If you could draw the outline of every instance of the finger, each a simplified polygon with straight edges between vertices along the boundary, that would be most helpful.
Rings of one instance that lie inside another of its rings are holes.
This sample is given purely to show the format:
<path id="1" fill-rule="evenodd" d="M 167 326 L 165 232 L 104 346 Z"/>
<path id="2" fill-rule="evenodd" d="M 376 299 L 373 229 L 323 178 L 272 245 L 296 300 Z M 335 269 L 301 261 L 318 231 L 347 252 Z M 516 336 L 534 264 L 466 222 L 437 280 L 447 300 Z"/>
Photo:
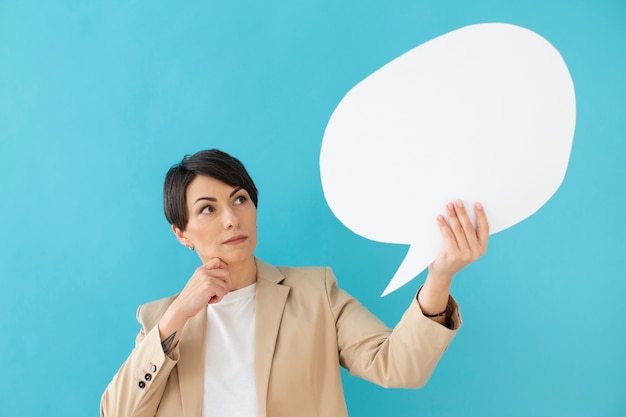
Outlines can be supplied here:
<path id="1" fill-rule="evenodd" d="M 205 302 L 209 304 L 221 301 L 224 296 L 229 293 L 230 289 L 230 285 L 226 282 L 218 278 L 211 277 L 207 283 L 204 291 L 207 297 Z"/>
<path id="2" fill-rule="evenodd" d="M 457 243 L 453 233 L 449 225 L 446 221 L 443 215 L 437 215 L 437 223 L 440 230 L 441 235 L 444 241 L 444 248 L 454 248 L 456 251 Z"/>
<path id="3" fill-rule="evenodd" d="M 465 237 L 465 233 L 459 219 L 456 211 L 455 204 L 449 202 L 446 206 L 446 210 L 449 224 L 454 236 L 458 249 L 462 251 L 468 247 L 467 241 Z"/>
<path id="4" fill-rule="evenodd" d="M 205 265 L 198 268 L 188 283 L 185 288 L 189 291 L 194 292 L 198 291 L 211 296 L 213 295 L 213 287 L 218 286 L 224 288 L 228 291 L 231 286 L 230 274 L 228 270 L 220 269 L 210 269 Z"/>
<path id="5" fill-rule="evenodd" d="M 478 241 L 483 253 L 486 251 L 489 234 L 489 227 L 488 222 L 483 206 L 477 202 L 474 206 L 474 211 L 476 216 L 477 230 L 476 232 Z"/>
<path id="6" fill-rule="evenodd" d="M 227 280 L 230 276 L 230 274 L 228 270 L 220 269 L 206 269 L 206 268 L 201 271 L 201 274 L 206 278 L 204 279 L 215 278 L 219 279 L 223 281 Z"/>
<path id="7" fill-rule="evenodd" d="M 478 241 L 476 231 L 466 210 L 461 200 L 457 200 L 455 204 L 455 208 L 459 221 L 462 226 L 464 233 L 465 238 L 469 249 L 477 249 L 478 245 Z"/>
<path id="8" fill-rule="evenodd" d="M 228 269 L 228 265 L 223 261 L 219 258 L 216 257 L 208 260 L 203 266 L 209 269 Z"/>
<path id="9" fill-rule="evenodd" d="M 230 288 L 231 282 L 227 264 L 219 258 L 212 258 L 203 266 L 208 269 L 208 273 L 212 276 L 218 277 L 224 281 L 228 284 L 228 288 Z"/>
<path id="10" fill-rule="evenodd" d="M 228 293 L 229 290 L 230 292 L 231 284 L 231 280 L 230 273 L 227 271 L 225 271 L 224 275 L 217 278 L 219 279 L 223 282 Z"/>
<path id="11" fill-rule="evenodd" d="M 229 270 L 226 268 L 217 267 L 217 263 L 210 264 L 208 263 L 203 265 L 198 268 L 199 272 L 206 278 L 215 277 L 220 279 L 224 281 L 229 279 L 230 275 Z"/>
<path id="12" fill-rule="evenodd" d="M 217 290 L 220 289 L 227 291 L 230 289 L 229 281 L 229 277 L 209 277 L 208 280 L 208 288 Z"/>
<path id="13" fill-rule="evenodd" d="M 221 287 L 216 287 L 215 289 L 214 287 L 213 295 L 209 298 L 208 303 L 209 304 L 213 304 L 221 301 L 228 292 L 229 292 L 227 288 Z"/>
<path id="14" fill-rule="evenodd" d="M 429 269 L 436 270 L 440 274 L 452 276 L 454 273 L 452 265 L 458 257 L 460 253 L 457 241 L 451 228 L 445 217 L 442 215 L 437 215 L 437 223 L 444 242 L 444 247 L 435 260 L 430 264 Z"/>

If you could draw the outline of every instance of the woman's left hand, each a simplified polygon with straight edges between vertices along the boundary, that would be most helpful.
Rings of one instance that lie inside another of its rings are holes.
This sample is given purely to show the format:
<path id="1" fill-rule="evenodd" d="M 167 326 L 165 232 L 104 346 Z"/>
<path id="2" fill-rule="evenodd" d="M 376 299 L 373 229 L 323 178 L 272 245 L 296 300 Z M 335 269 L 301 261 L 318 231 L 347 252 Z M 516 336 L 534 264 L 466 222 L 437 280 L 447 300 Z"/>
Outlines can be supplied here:
<path id="1" fill-rule="evenodd" d="M 444 240 L 444 248 L 437 258 L 429 265 L 429 272 L 440 279 L 447 279 L 451 280 L 454 275 L 463 268 L 479 258 L 486 252 L 489 234 L 489 227 L 483 207 L 478 202 L 473 206 L 476 218 L 476 228 L 472 223 L 462 202 L 458 200 L 454 203 L 447 203 L 446 208 L 448 223 L 441 214 L 437 219 L 437 222 Z"/>
<path id="2" fill-rule="evenodd" d="M 446 321 L 446 314 L 450 288 L 454 275 L 463 268 L 480 257 L 486 252 L 489 233 L 489 227 L 483 207 L 478 202 L 473 206 L 476 217 L 476 228 L 472 223 L 462 201 L 458 200 L 454 203 L 448 203 L 446 209 L 448 221 L 441 215 L 436 219 L 444 241 L 444 248 L 436 259 L 430 264 L 427 278 L 418 295 L 418 302 L 424 314 L 443 325 Z"/>

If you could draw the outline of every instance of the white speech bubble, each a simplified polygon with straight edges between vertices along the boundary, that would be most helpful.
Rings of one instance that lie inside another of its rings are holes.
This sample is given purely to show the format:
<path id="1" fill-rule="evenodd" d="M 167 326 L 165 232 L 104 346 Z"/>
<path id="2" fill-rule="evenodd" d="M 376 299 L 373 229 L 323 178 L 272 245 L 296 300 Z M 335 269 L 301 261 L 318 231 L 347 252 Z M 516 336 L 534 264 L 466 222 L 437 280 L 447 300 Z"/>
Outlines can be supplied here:
<path id="1" fill-rule="evenodd" d="M 352 88 L 339 104 L 329 120 L 323 139 L 320 158 L 321 180 L 326 200 L 336 217 L 354 232 L 371 240 L 410 245 L 407 255 L 382 295 L 386 295 L 407 283 L 427 267 L 444 247 L 435 219 L 437 214 L 443 213 L 446 202 L 462 199 L 467 205 L 479 200 L 486 209 L 492 234 L 512 226 L 533 214 L 555 193 L 565 176 L 575 128 L 575 97 L 572 79 L 560 54 L 548 41 L 530 30 L 509 24 L 491 23 L 468 26 L 448 33 L 423 44 L 387 64 Z"/>

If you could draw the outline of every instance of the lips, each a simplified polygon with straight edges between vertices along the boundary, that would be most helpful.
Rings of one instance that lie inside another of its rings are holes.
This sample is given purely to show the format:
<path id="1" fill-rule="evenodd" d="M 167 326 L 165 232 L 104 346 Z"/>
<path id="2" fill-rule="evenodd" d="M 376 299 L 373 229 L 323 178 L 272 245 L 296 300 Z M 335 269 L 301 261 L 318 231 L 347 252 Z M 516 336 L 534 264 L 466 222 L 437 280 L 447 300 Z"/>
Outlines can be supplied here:
<path id="1" fill-rule="evenodd" d="M 235 236 L 223 242 L 223 244 L 230 245 L 234 245 L 242 243 L 247 240 L 247 236 L 239 235 L 237 236 Z"/>

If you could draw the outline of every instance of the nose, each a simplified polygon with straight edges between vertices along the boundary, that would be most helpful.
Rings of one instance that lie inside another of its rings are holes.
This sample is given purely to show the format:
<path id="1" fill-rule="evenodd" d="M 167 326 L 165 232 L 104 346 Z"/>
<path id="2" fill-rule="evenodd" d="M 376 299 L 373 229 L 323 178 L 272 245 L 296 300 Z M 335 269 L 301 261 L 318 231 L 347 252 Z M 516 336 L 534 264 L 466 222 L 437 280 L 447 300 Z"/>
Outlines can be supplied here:
<path id="1" fill-rule="evenodd" d="M 227 209 L 223 211 L 222 221 L 225 229 L 229 229 L 234 228 L 235 230 L 238 226 L 238 217 L 236 213 L 231 209 Z"/>

